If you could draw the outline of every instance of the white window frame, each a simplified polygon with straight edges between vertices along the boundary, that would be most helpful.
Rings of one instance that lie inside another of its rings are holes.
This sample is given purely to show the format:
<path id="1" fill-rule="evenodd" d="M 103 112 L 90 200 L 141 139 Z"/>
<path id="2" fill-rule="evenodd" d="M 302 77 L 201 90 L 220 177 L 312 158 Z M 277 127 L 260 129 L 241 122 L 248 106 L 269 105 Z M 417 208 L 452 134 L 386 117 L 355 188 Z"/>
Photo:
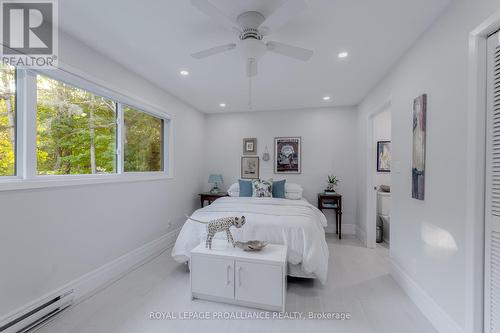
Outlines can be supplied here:
<path id="1" fill-rule="evenodd" d="M 173 133 L 172 129 L 173 123 L 172 117 L 158 108 L 137 99 L 104 87 L 87 76 L 77 75 L 61 69 L 39 70 L 33 70 L 17 69 L 16 76 L 16 172 L 16 176 L 0 176 L 0 191 L 19 190 L 25 189 L 96 184 L 122 182 L 149 181 L 167 179 L 173 179 Z M 36 76 L 39 74 L 112 100 L 117 104 L 116 159 L 116 172 L 111 174 L 54 175 L 37 175 L 36 140 L 36 113 L 37 95 Z M 123 172 L 123 154 L 124 144 L 122 133 L 124 123 L 122 105 L 124 104 L 163 120 L 163 171 L 133 172 Z"/>

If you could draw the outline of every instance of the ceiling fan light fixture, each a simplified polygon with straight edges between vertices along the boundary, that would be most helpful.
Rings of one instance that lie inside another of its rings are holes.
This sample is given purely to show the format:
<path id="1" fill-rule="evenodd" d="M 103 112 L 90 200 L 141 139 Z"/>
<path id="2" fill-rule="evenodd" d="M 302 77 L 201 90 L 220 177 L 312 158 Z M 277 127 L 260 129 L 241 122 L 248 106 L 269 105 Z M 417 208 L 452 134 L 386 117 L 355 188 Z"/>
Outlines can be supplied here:
<path id="1" fill-rule="evenodd" d="M 323 99 L 325 101 L 330 101 L 331 99 L 331 97 L 329 96 L 324 96 Z"/>
<path id="2" fill-rule="evenodd" d="M 219 107 L 221 108 L 225 108 L 226 107 L 226 103 L 219 103 Z"/>
<path id="3" fill-rule="evenodd" d="M 242 57 L 246 60 L 249 59 L 254 59 L 257 63 L 261 59 L 266 52 L 267 49 L 265 44 L 261 41 L 256 39 L 246 39 L 239 42 L 238 48 Z"/>
<path id="4" fill-rule="evenodd" d="M 189 75 L 189 71 L 187 70 L 183 70 L 185 69 L 181 70 L 179 71 L 181 72 L 179 72 L 181 76 L 187 76 Z"/>

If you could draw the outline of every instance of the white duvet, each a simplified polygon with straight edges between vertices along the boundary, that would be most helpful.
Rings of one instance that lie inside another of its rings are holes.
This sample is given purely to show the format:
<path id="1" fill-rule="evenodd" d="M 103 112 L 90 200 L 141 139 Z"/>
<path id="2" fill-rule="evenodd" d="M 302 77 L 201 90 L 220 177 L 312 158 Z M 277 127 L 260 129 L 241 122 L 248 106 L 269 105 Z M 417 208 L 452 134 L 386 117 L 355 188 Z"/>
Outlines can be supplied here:
<path id="1" fill-rule="evenodd" d="M 305 200 L 294 200 L 270 198 L 225 197 L 217 200 L 212 204 L 194 212 L 192 217 L 199 220 L 207 221 L 226 216 L 246 216 L 246 223 L 240 230 L 232 226 L 231 231 L 235 240 L 245 241 L 250 240 L 260 240 L 278 244 L 286 244 L 288 248 L 287 259 L 290 264 L 299 265 L 305 273 L 314 275 L 324 284 L 327 278 L 329 250 L 326 243 L 324 228 L 327 222 L 323 213 Z M 185 262 L 189 260 L 190 251 L 206 239 L 206 225 L 189 220 L 183 225 L 171 254 L 177 262 Z M 217 233 L 215 238 L 226 238 L 225 233 Z"/>

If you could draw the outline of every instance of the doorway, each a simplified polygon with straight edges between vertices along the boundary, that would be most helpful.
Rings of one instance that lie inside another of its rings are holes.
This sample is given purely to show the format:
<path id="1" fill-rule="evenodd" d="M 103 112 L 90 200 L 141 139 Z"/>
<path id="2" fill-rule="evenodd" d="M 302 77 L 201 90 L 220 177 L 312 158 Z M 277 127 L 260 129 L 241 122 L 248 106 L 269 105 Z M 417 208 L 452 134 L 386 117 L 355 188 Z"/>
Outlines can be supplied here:
<path id="1" fill-rule="evenodd" d="M 373 188 L 376 189 L 376 211 L 374 216 L 376 228 L 375 238 L 376 243 L 388 248 L 390 244 L 390 228 L 391 206 L 391 110 L 387 109 L 373 116 L 373 131 L 372 148 L 374 151 L 375 160 L 372 164 L 373 174 Z"/>
<path id="2" fill-rule="evenodd" d="M 367 135 L 366 139 L 367 155 L 366 171 L 367 187 L 366 237 L 366 243 L 368 248 L 375 248 L 379 245 L 389 248 L 391 236 L 390 226 L 391 206 L 391 156 L 392 150 L 391 133 L 392 113 L 391 115 L 390 101 L 373 112 L 368 119 Z"/>

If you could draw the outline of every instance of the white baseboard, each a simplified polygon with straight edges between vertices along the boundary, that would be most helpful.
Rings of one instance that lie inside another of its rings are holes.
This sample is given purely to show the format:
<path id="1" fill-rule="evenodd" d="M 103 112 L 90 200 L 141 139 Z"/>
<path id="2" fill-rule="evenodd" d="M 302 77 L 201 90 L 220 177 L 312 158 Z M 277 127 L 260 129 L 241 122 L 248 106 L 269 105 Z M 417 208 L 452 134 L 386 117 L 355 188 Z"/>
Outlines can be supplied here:
<path id="1" fill-rule="evenodd" d="M 349 235 L 355 235 L 356 231 L 355 224 L 344 224 L 343 222 L 342 227 L 342 234 Z M 325 230 L 325 232 L 330 234 L 336 232 L 334 224 L 333 226 L 331 226 L 329 225 Z"/>
<path id="2" fill-rule="evenodd" d="M 5 315 L 0 318 L 0 326 L 10 321 L 17 316 L 30 310 L 65 291 L 73 290 L 74 298 L 74 305 L 94 295 L 101 290 L 105 288 L 140 266 L 154 258 L 174 245 L 176 239 L 180 229 L 176 229 L 112 261 L 107 263 L 96 269 L 74 280 L 15 310 Z"/>
<path id="3" fill-rule="evenodd" d="M 464 331 L 448 314 L 445 310 L 434 301 L 432 297 L 413 280 L 394 259 L 391 259 L 391 275 L 420 310 L 434 326 L 439 333 L 463 333 Z"/>
<path id="4" fill-rule="evenodd" d="M 367 242 L 367 238 L 366 231 L 362 228 L 361 228 L 357 225 L 355 226 L 356 230 L 356 235 L 359 240 L 366 246 Z"/>

